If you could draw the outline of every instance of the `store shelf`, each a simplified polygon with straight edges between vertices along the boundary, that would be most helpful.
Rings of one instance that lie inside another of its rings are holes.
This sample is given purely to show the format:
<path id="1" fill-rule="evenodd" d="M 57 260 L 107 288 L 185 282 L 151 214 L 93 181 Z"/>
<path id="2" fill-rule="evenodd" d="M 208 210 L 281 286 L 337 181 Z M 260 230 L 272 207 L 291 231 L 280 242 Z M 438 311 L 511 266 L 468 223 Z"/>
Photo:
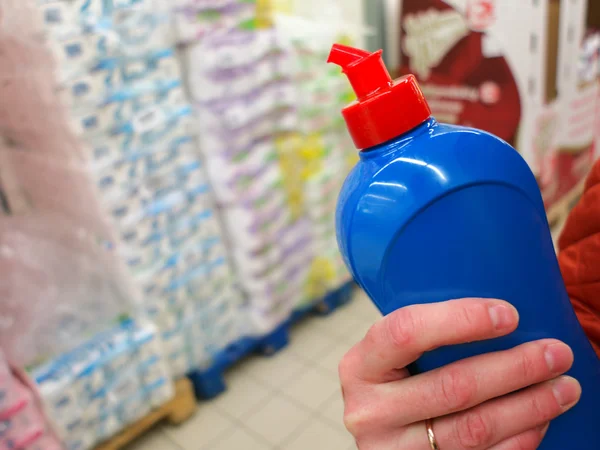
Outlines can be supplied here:
<path id="1" fill-rule="evenodd" d="M 215 398 L 225 392 L 227 388 L 223 374 L 231 367 L 248 356 L 254 353 L 270 356 L 275 354 L 288 345 L 290 328 L 296 323 L 312 315 L 328 315 L 351 301 L 354 283 L 348 283 L 339 289 L 330 293 L 323 298 L 304 308 L 295 311 L 290 318 L 269 334 L 262 337 L 250 337 L 244 338 L 230 345 L 214 357 L 212 365 L 208 368 L 203 370 L 198 370 L 188 375 L 193 385 L 197 398 L 207 400 Z"/>
<path id="2" fill-rule="evenodd" d="M 181 424 L 187 420 L 195 413 L 197 406 L 192 384 L 188 379 L 184 378 L 176 382 L 174 398 L 160 408 L 156 409 L 148 415 L 128 427 L 113 438 L 97 447 L 96 450 L 120 450 L 145 433 L 158 423 L 164 420 L 173 425 L 177 425 Z"/>

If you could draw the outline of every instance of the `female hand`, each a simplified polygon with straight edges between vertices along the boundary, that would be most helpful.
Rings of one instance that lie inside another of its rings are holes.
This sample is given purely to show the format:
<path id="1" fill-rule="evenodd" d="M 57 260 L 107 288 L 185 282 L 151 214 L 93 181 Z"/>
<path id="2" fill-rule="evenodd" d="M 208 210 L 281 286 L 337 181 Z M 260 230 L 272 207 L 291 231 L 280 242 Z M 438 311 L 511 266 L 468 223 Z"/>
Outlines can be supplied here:
<path id="1" fill-rule="evenodd" d="M 528 343 L 510 350 L 473 357 L 427 373 L 411 376 L 405 368 L 425 352 L 439 347 L 500 337 L 514 331 L 518 323 L 518 312 L 508 303 L 494 300 L 464 299 L 437 304 L 412 306 L 397 311 L 379 321 L 370 329 L 365 338 L 348 352 L 340 364 L 339 371 L 345 402 L 344 424 L 356 439 L 359 450 L 432 450 L 424 421 L 434 418 L 433 429 L 439 450 L 534 450 L 538 448 L 547 430 L 550 421 L 571 408 L 578 402 L 581 392 L 580 384 L 572 378 L 560 376 L 570 369 L 573 362 L 572 350 L 554 339 Z"/>

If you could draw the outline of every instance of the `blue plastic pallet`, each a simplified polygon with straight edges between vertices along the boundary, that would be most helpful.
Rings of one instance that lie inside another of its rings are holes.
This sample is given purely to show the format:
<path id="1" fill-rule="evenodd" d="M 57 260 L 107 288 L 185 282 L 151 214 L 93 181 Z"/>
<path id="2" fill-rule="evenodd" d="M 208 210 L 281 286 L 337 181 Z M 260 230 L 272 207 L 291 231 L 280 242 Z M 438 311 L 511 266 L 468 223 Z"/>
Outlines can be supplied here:
<path id="1" fill-rule="evenodd" d="M 320 300 L 304 308 L 294 311 L 290 318 L 268 335 L 261 337 L 251 337 L 243 338 L 233 343 L 214 357 L 211 366 L 207 369 L 193 371 L 188 376 L 194 387 L 196 398 L 207 400 L 214 399 L 227 390 L 224 375 L 225 371 L 238 362 L 254 353 L 270 356 L 285 348 L 289 342 L 289 333 L 291 326 L 309 315 L 316 314 L 324 316 L 332 313 L 337 309 L 351 301 L 354 283 L 350 282 L 339 289 L 330 293 Z"/>

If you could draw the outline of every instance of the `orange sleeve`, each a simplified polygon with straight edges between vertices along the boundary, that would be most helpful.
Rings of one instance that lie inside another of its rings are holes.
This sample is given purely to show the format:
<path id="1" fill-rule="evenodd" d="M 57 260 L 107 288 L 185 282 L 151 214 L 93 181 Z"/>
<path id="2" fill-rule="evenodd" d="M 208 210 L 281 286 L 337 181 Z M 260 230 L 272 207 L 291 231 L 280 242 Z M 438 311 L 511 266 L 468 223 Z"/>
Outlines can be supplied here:
<path id="1" fill-rule="evenodd" d="M 600 357 L 600 161 L 595 164 L 589 177 L 586 182 L 584 194 L 571 213 L 559 241 L 559 262 L 567 290 L 579 319 L 594 347 Z"/>

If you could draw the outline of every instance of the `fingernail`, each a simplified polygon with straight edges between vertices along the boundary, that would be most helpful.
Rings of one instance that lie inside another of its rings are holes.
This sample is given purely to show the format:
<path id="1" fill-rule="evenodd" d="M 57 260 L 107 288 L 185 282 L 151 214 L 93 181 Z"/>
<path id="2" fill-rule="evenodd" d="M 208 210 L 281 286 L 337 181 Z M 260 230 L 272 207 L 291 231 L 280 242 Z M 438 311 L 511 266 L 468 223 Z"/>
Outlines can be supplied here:
<path id="1" fill-rule="evenodd" d="M 518 319 L 518 315 L 515 309 L 507 305 L 494 305 L 489 310 L 489 314 L 493 325 L 495 329 L 500 330 L 510 328 L 514 326 Z"/>
<path id="2" fill-rule="evenodd" d="M 544 354 L 547 365 L 551 373 L 563 373 L 568 370 L 572 363 L 573 359 L 573 354 L 570 348 L 566 344 L 560 343 L 555 343 L 547 346 Z"/>
<path id="3" fill-rule="evenodd" d="M 553 392 L 555 397 L 559 405 L 565 410 L 569 409 L 577 403 L 581 394 L 581 387 L 578 381 L 570 377 L 562 377 L 554 381 Z"/>

